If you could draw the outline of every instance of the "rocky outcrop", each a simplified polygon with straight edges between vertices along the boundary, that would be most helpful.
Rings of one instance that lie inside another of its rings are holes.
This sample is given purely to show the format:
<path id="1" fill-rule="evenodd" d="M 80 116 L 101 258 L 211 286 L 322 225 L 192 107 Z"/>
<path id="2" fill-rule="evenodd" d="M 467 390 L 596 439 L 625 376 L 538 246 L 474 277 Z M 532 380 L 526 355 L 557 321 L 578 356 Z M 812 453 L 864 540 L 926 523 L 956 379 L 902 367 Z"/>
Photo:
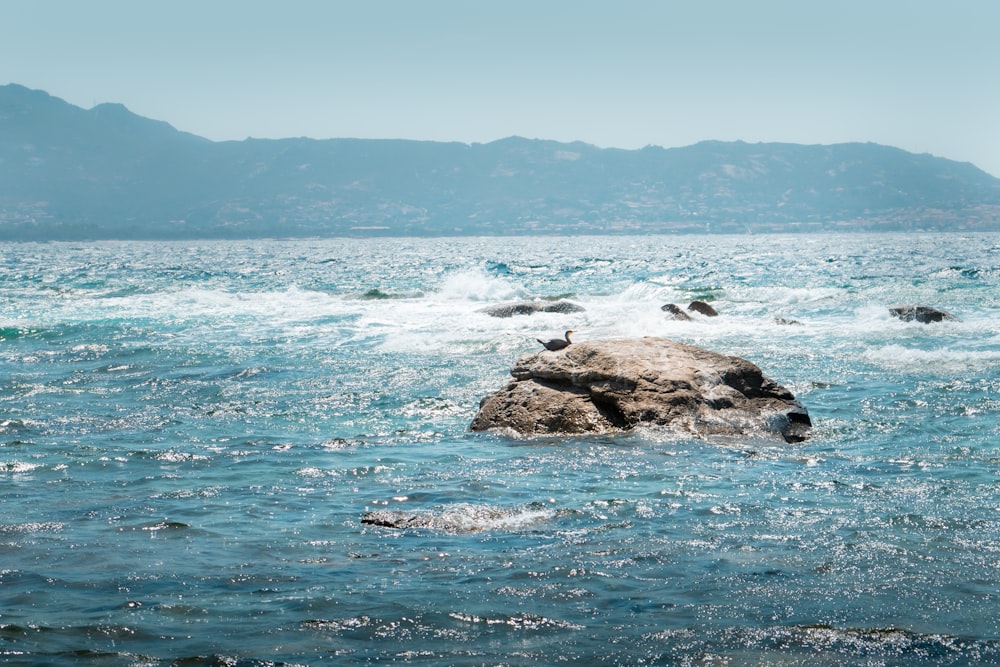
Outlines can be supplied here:
<path id="1" fill-rule="evenodd" d="M 719 314 L 714 307 L 703 301 L 695 300 L 688 305 L 687 310 L 708 317 L 717 317 Z M 661 306 L 661 310 L 669 315 L 673 319 L 684 321 L 691 320 L 691 316 L 689 315 L 677 305 L 672 303 Z"/>
<path id="2" fill-rule="evenodd" d="M 806 410 L 788 390 L 765 377 L 757 366 L 739 357 L 724 355 L 663 338 L 634 339 L 578 342 L 556 352 L 544 351 L 522 356 L 510 371 L 514 381 L 482 400 L 471 430 L 509 429 L 523 435 L 605 433 L 627 430 L 643 424 L 667 426 L 698 435 L 775 435 L 790 443 L 804 440 L 812 424 Z"/>
<path id="3" fill-rule="evenodd" d="M 585 312 L 583 307 L 566 300 L 558 300 L 556 301 L 528 301 L 500 304 L 484 308 L 479 311 L 499 318 L 508 318 L 517 315 L 529 315 L 540 312 L 553 313 L 570 313 Z"/>
<path id="4" fill-rule="evenodd" d="M 948 312 L 932 307 L 913 305 L 890 307 L 890 314 L 903 321 L 909 322 L 914 321 L 922 323 L 931 323 L 945 321 L 958 321 L 958 318 Z"/>
<path id="5" fill-rule="evenodd" d="M 708 317 L 717 317 L 718 313 L 714 307 L 703 301 L 695 300 L 688 305 L 688 310 L 699 313 Z"/>

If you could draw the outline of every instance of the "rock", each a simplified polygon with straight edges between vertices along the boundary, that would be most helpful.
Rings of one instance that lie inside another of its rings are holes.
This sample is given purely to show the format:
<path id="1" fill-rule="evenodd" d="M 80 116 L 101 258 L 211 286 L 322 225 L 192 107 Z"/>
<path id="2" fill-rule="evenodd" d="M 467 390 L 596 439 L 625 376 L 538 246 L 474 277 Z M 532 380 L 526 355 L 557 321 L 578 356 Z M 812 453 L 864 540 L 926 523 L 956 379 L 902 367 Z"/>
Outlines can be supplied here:
<path id="1" fill-rule="evenodd" d="M 615 417 L 594 403 L 587 388 L 558 384 L 532 378 L 512 382 L 480 403 L 480 409 L 471 426 L 473 432 L 495 428 L 509 428 L 520 434 L 560 433 L 564 434 L 585 433 L 605 433 L 620 430 L 624 422 L 615 423 Z"/>
<path id="2" fill-rule="evenodd" d="M 691 302 L 688 306 L 688 310 L 699 313 L 708 317 L 718 317 L 718 312 L 712 306 L 705 302 L 697 300 Z"/>
<path id="3" fill-rule="evenodd" d="M 685 321 L 691 319 L 691 317 L 676 305 L 671 303 L 662 306 L 661 310 L 671 315 L 673 319 Z"/>
<path id="4" fill-rule="evenodd" d="M 506 318 L 518 315 L 529 315 L 537 312 L 539 305 L 531 302 L 524 302 L 520 303 L 502 304 L 482 309 L 478 312 L 484 312 L 494 317 Z"/>
<path id="5" fill-rule="evenodd" d="M 949 313 L 932 307 L 914 305 L 895 306 L 889 309 L 891 314 L 901 320 L 907 322 L 916 321 L 922 323 L 929 323 L 945 321 L 958 321 L 958 318 Z"/>
<path id="6" fill-rule="evenodd" d="M 530 315 L 538 312 L 559 313 L 570 313 L 585 312 L 583 307 L 565 300 L 555 301 L 537 301 L 515 302 L 491 306 L 478 310 L 494 317 L 506 318 L 518 315 Z"/>
<path id="7" fill-rule="evenodd" d="M 484 398 L 471 426 L 471 430 L 510 429 L 522 435 L 554 434 L 616 433 L 644 424 L 668 426 L 699 435 L 776 435 L 791 443 L 804 440 L 812 424 L 807 411 L 788 390 L 769 379 L 752 362 L 661 338 L 585 341 L 556 352 L 540 352 L 522 356 L 510 371 L 514 380 L 495 393 Z"/>

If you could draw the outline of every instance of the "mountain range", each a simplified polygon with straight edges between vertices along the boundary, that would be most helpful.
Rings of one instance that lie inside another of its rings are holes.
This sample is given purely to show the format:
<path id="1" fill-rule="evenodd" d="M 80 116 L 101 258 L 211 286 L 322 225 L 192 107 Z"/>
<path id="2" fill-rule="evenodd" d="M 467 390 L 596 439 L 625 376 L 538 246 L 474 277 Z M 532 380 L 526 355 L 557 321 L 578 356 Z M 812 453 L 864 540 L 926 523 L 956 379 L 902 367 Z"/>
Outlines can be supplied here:
<path id="1" fill-rule="evenodd" d="M 137 115 L 118 104 L 101 104 L 86 110 L 38 90 L 11 83 L 0 87 L 0 240 L 38 240 L 470 235 L 935 230 L 1000 231 L 1000 180 L 972 165 L 871 143 L 815 145 L 705 141 L 688 147 L 628 150 L 514 137 L 483 144 L 398 140 L 297 138 L 214 142 Z"/>

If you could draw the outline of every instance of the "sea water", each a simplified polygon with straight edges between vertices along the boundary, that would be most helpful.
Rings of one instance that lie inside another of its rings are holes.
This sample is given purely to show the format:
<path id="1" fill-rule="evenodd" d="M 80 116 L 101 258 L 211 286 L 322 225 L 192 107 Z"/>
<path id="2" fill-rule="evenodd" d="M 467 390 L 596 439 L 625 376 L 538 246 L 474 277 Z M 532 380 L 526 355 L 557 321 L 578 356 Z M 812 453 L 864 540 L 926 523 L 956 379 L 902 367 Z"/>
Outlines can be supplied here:
<path id="1" fill-rule="evenodd" d="M 0 244 L 0 660 L 15 664 L 167 665 L 360 664 L 386 662 L 432 665 L 644 664 L 697 665 L 962 665 L 1000 663 L 1000 235 L 674 236 Z M 748 359 L 795 394 L 810 412 L 815 428 L 808 441 L 790 445 L 755 434 L 719 441 L 663 427 L 615 435 L 523 438 L 468 430 L 481 398 L 505 385 L 511 364 L 568 328 L 581 340 L 662 336 Z M 569 299 L 585 311 L 496 318 L 481 309 L 514 300 Z M 932 324 L 895 320 L 888 308 L 905 303 L 941 307 L 958 319 Z M 361 522 L 372 510 L 404 511 L 428 518 L 426 527 L 398 530 Z M 660 306 L 710 301 L 720 317 L 672 321 Z"/>

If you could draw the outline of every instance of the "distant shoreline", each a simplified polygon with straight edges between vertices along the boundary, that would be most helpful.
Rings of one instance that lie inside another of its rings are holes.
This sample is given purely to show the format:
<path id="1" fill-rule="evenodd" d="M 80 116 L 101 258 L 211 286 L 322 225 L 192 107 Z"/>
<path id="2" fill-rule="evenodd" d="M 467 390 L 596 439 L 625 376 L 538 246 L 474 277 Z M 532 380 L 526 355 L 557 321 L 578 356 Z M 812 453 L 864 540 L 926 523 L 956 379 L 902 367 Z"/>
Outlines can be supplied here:
<path id="1" fill-rule="evenodd" d="M 1000 231 L 1000 180 L 971 164 L 871 143 L 820 145 L 707 141 L 680 148 L 604 149 L 593 145 L 511 137 L 484 144 L 398 140 L 297 138 L 216 143 L 175 129 L 168 123 L 137 116 L 121 105 L 103 104 L 86 111 L 45 93 L 13 85 L 0 86 L 0 160 L 9 176 L 0 180 L 0 240 L 380 237 L 643 235 L 665 233 L 804 233 L 839 231 Z"/>

